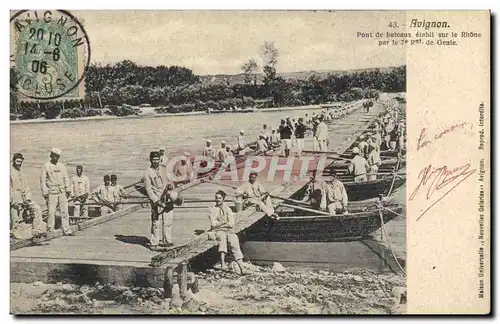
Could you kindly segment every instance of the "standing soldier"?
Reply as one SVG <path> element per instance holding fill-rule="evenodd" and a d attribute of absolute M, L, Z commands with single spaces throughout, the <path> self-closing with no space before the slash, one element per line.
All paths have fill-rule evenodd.
<path fill-rule="evenodd" d="M 278 146 L 279 146 L 280 140 L 279 133 L 276 132 L 276 128 L 274 128 L 272 129 L 271 138 L 271 147 L 274 148 Z"/>
<path fill-rule="evenodd" d="M 74 206 L 75 204 L 74 212 L 74 216 L 77 217 L 88 218 L 88 206 L 85 204 L 87 200 L 90 193 L 90 188 L 89 181 L 88 177 L 82 174 L 83 170 L 83 165 L 76 165 L 76 171 L 77 175 L 72 177 L 71 181 L 72 185 L 72 194 L 74 198 Z"/>
<path fill-rule="evenodd" d="M 318 149 L 323 152 L 328 150 L 327 139 L 328 141 L 328 126 L 323 122 L 323 118 L 321 117 L 320 116 L 318 127 L 317 125 L 316 134 L 316 139 L 318 143 Z"/>
<path fill-rule="evenodd" d="M 283 118 L 279 127 L 279 131 L 282 148 L 282 152 L 284 155 L 284 157 L 288 157 L 290 152 L 291 146 L 291 141 L 292 129 L 291 125 L 287 124 L 285 120 Z"/>
<path fill-rule="evenodd" d="M 159 174 L 159 163 L 160 159 L 159 152 L 154 151 L 150 153 L 150 166 L 146 171 L 143 180 L 145 189 L 151 205 L 151 227 L 150 250 L 157 250 L 159 245 L 166 247 L 174 245 L 172 239 L 173 203 L 180 205 L 182 202 L 177 192 L 173 190 L 173 186 L 169 185 L 165 187 Z"/>
<path fill-rule="evenodd" d="M 352 151 L 354 155 L 353 160 L 352 158 L 351 162 L 348 167 L 349 172 L 354 175 L 354 181 L 357 182 L 367 181 L 367 177 L 366 173 L 370 171 L 370 166 L 364 157 L 362 157 L 360 151 L 358 147 L 354 147 Z"/>
<path fill-rule="evenodd" d="M 237 154 L 241 156 L 244 155 L 246 150 L 247 144 L 246 140 L 244 136 L 244 130 L 240 130 L 240 134 L 237 138 Z"/>
<path fill-rule="evenodd" d="M 21 153 L 15 153 L 13 156 L 13 162 L 10 175 L 10 213 L 11 221 L 10 228 L 12 237 L 16 238 L 16 234 L 15 232 L 25 210 L 28 210 L 34 217 L 32 225 L 32 235 L 34 239 L 47 235 L 43 231 L 43 227 L 42 214 L 40 206 L 34 202 L 33 202 L 29 188 L 28 188 L 25 176 L 21 169 L 24 158 Z"/>
<path fill-rule="evenodd" d="M 59 148 L 53 148 L 50 153 L 50 160 L 43 166 L 41 174 L 41 189 L 43 196 L 46 201 L 48 210 L 47 231 L 50 232 L 54 232 L 55 222 L 55 212 L 58 205 L 61 212 L 62 228 L 64 235 L 74 236 L 69 225 L 68 204 L 68 198 L 71 193 L 71 187 L 70 182 L 65 165 L 59 162 L 59 159 L 62 152 Z"/>
<path fill-rule="evenodd" d="M 120 197 L 115 187 L 111 185 L 111 179 L 109 175 L 105 175 L 103 178 L 104 184 L 95 189 L 92 193 L 92 199 L 97 202 L 101 204 L 101 216 L 112 213 L 112 212 L 116 211 L 118 203 L 120 202 Z"/>
<path fill-rule="evenodd" d="M 372 140 L 369 145 L 369 151 L 367 159 L 367 161 L 370 167 L 369 172 L 370 173 L 367 178 L 369 181 L 377 179 L 377 175 L 379 167 L 381 164 L 380 152 L 380 148 L 377 148 L 376 145 L 375 140 Z"/>
<path fill-rule="evenodd" d="M 304 139 L 307 128 L 303 121 L 303 118 L 298 118 L 298 123 L 295 129 L 295 135 L 297 143 L 297 151 L 298 155 L 302 155 L 302 151 L 304 148 Z"/>
<path fill-rule="evenodd" d="M 161 176 L 163 181 L 166 182 L 168 178 L 167 172 L 168 158 L 166 155 L 166 151 L 164 147 L 163 147 L 159 149 L 160 157 L 160 176 Z"/>
<path fill-rule="evenodd" d="M 271 133 L 269 132 L 267 124 L 263 124 L 263 128 L 262 133 L 264 136 L 267 144 L 270 145 L 271 143 Z"/>

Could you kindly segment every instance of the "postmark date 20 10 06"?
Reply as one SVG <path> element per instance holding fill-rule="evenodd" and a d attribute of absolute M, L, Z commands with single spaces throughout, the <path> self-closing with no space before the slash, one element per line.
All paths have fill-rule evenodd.
<path fill-rule="evenodd" d="M 11 58 L 14 62 L 18 90 L 26 97 L 34 99 L 53 99 L 63 97 L 76 98 L 80 97 L 78 86 L 83 80 L 84 73 L 90 62 L 90 46 L 88 37 L 81 23 L 67 11 L 33 10 L 25 10 L 16 13 L 11 19 L 11 27 L 13 52 Z"/>

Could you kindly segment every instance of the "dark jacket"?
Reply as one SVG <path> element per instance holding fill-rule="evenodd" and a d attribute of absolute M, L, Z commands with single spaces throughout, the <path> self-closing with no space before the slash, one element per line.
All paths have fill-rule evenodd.
<path fill-rule="evenodd" d="M 280 134 L 280 138 L 283 139 L 291 139 L 292 131 L 291 127 L 290 127 L 287 125 L 280 125 L 279 130 Z"/>
<path fill-rule="evenodd" d="M 296 128 L 295 130 L 295 134 L 296 138 L 304 138 L 305 136 L 306 129 L 307 129 L 305 125 L 299 123 Z"/>

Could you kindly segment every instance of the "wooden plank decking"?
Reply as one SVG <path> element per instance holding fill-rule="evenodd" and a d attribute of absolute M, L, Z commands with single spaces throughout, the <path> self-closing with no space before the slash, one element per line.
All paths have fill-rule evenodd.
<path fill-rule="evenodd" d="M 77 235 L 72 237 L 62 236 L 52 238 L 47 245 L 35 246 L 25 246 L 11 251 L 11 282 L 42 281 L 46 282 L 69 281 L 75 282 L 108 281 L 126 285 L 148 285 L 162 287 L 164 267 L 175 267 L 208 250 L 216 245 L 216 241 L 207 241 L 206 236 L 195 234 L 209 228 L 207 213 L 208 203 L 191 203 L 174 209 L 173 238 L 177 246 L 198 239 L 197 244 L 193 244 L 167 258 L 158 257 L 162 254 L 148 249 L 150 226 L 150 207 L 133 206 L 129 207 L 131 212 L 109 217 L 106 221 L 96 219 L 74 226 Z M 344 133 L 345 127 L 334 123 L 329 126 L 330 140 L 329 150 L 341 152 L 351 145 L 356 135 L 366 128 L 366 123 L 382 110 L 381 105 L 375 105 L 370 114 L 365 114 L 359 110 L 349 115 L 340 122 L 351 123 L 350 132 Z M 234 190 L 214 183 L 205 182 L 187 189 L 183 194 L 184 199 L 213 199 L 216 190 L 223 189 L 228 193 L 227 199 L 233 199 Z M 269 192 L 279 193 L 281 197 L 288 197 L 303 186 L 304 182 L 292 182 L 283 187 L 283 183 L 271 182 L 263 182 Z M 242 231 L 264 217 L 264 213 L 253 210 L 246 210 L 239 214 L 237 220 L 237 231 Z M 308 138 L 304 149 L 312 149 L 312 139 Z M 224 180 L 224 184 L 237 185 L 243 183 Z M 342 134 L 336 134 L 336 127 L 342 127 Z"/>

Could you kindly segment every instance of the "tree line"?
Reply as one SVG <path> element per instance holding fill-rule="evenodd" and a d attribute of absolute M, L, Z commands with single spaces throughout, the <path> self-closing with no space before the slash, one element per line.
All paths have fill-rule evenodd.
<path fill-rule="evenodd" d="M 340 101 L 348 101 L 376 97 L 379 92 L 401 92 L 406 90 L 406 66 L 389 69 L 375 69 L 359 72 L 332 73 L 322 77 L 313 74 L 305 79 L 286 80 L 278 74 L 276 67 L 280 53 L 273 43 L 267 42 L 261 47 L 261 68 L 255 58 L 251 58 L 240 67 L 243 73 L 243 83 L 232 84 L 228 81 L 219 83 L 207 82 L 187 68 L 176 66 L 141 66 L 127 60 L 111 65 L 92 64 L 85 73 L 85 99 L 81 100 L 18 102 L 15 68 L 11 68 L 11 87 L 10 91 L 11 107 L 11 118 L 38 118 L 42 116 L 48 119 L 60 117 L 82 117 L 102 114 L 102 108 L 107 108 L 106 113 L 116 115 L 124 115 L 137 113 L 137 109 L 130 107 L 144 105 L 155 107 L 157 112 L 182 112 L 212 109 L 216 110 L 252 107 L 273 107 L 318 104 Z M 257 82 L 257 73 L 264 77 L 261 82 Z"/>

